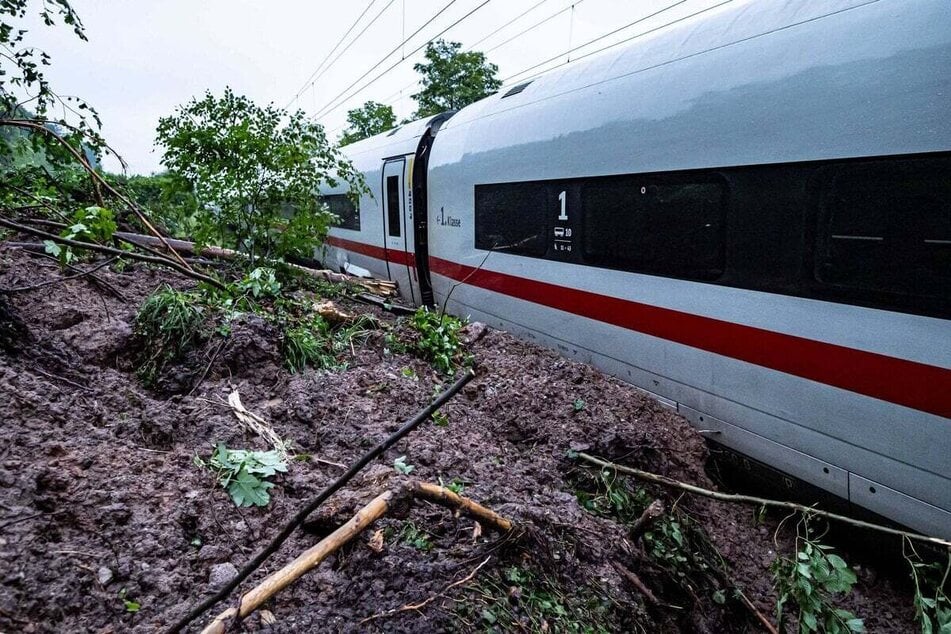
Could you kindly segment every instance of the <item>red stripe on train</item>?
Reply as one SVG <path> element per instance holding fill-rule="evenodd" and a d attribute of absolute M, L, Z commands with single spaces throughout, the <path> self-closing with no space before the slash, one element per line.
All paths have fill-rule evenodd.
<path fill-rule="evenodd" d="M 432 272 L 485 289 L 689 346 L 945 417 L 951 417 L 951 370 L 892 357 L 631 301 L 496 272 L 476 269 L 438 258 L 429 258 Z"/>
<path fill-rule="evenodd" d="M 327 244 L 384 261 L 387 261 L 415 268 L 416 264 L 414 254 L 393 249 L 389 249 L 332 236 L 328 236 L 325 241 Z"/>

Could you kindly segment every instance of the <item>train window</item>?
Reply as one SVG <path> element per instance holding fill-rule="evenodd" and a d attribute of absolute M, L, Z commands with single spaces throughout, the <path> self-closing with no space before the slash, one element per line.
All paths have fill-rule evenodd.
<path fill-rule="evenodd" d="M 400 213 L 399 176 L 387 176 L 386 183 L 387 209 L 388 227 L 388 235 L 392 237 L 401 237 Z"/>
<path fill-rule="evenodd" d="M 547 231 L 546 212 L 547 190 L 546 184 L 541 182 L 480 185 L 475 186 L 475 248 L 543 258 L 547 249 Z"/>
<path fill-rule="evenodd" d="M 359 208 L 351 198 L 349 194 L 333 194 L 319 197 L 320 202 L 327 206 L 330 212 L 337 216 L 338 220 L 334 225 L 341 228 L 360 231 L 360 219 Z"/>
<path fill-rule="evenodd" d="M 589 264 L 632 271 L 696 279 L 715 279 L 722 274 L 724 265 L 724 240 L 723 235 L 726 189 L 722 181 L 692 177 L 666 176 L 626 176 L 617 178 L 591 180 L 582 184 L 582 241 L 584 261 Z"/>
<path fill-rule="evenodd" d="M 900 159 L 839 166 L 829 181 L 820 218 L 815 273 L 820 282 L 840 286 L 911 295 L 930 296 L 947 295 L 951 282 L 951 159 Z"/>

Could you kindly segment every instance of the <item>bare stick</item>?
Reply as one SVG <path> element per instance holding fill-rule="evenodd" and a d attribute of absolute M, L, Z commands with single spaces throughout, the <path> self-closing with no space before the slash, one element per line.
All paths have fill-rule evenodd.
<path fill-rule="evenodd" d="M 203 630 L 201 634 L 224 634 L 231 622 L 246 617 L 280 591 L 317 566 L 329 556 L 348 543 L 374 522 L 385 515 L 393 503 L 408 496 L 426 499 L 484 521 L 488 518 L 494 518 L 490 525 L 507 533 L 512 527 L 512 523 L 470 499 L 459 496 L 437 485 L 415 482 L 398 489 L 384 492 L 358 511 L 349 521 L 312 547 L 303 552 L 289 564 L 269 576 L 241 598 L 237 607 L 231 607 L 222 612 Z M 448 586 L 443 592 L 416 605 L 409 605 L 392 612 L 421 608 L 454 587 L 471 579 L 482 566 L 490 560 L 488 558 L 467 577 Z"/>
<path fill-rule="evenodd" d="M 168 633 L 173 634 L 179 631 L 218 602 L 228 597 L 233 590 L 245 579 L 253 573 L 267 558 L 277 550 L 296 529 L 305 522 L 309 515 L 367 466 L 371 462 L 401 439 L 427 420 L 475 376 L 470 369 L 451 386 L 443 392 L 428 406 L 416 414 L 395 432 L 365 454 L 344 473 L 300 510 L 295 515 L 268 544 L 247 564 L 243 567 L 235 577 L 214 595 L 202 601 L 177 622 L 170 627 Z"/>
<path fill-rule="evenodd" d="M 371 616 L 364 619 L 359 622 L 360 625 L 381 618 L 385 618 L 401 612 L 410 611 L 418 611 L 420 610 L 435 600 L 444 596 L 452 589 L 469 582 L 477 575 L 478 571 L 490 561 L 491 555 L 479 564 L 465 577 L 456 581 L 449 585 L 440 592 L 416 604 L 407 604 L 401 607 L 385 611 Z"/>
<path fill-rule="evenodd" d="M 636 588 L 641 595 L 651 604 L 655 606 L 672 607 L 677 606 L 669 606 L 658 600 L 655 596 L 639 577 L 627 568 L 616 562 L 611 562 L 616 570 Z"/>
<path fill-rule="evenodd" d="M 736 494 L 729 494 L 713 491 L 678 481 L 668 477 L 609 462 L 579 451 L 577 457 L 587 462 L 641 479 L 706 497 L 728 502 L 782 508 L 839 521 L 856 526 L 951 548 L 951 541 L 878 525 L 796 503 Z"/>
<path fill-rule="evenodd" d="M 82 270 L 75 274 L 63 277 L 56 278 L 35 284 L 26 286 L 7 288 L 0 288 L 0 292 L 5 293 L 22 292 L 34 290 L 47 286 L 90 275 L 96 271 L 101 269 L 115 262 L 118 258 L 112 258 L 103 262 L 88 270 Z"/>
<path fill-rule="evenodd" d="M 477 519 L 481 523 L 486 524 L 501 532 L 506 533 L 511 531 L 513 527 L 511 521 L 467 498 L 461 496 L 443 487 L 427 483 L 417 482 L 413 484 L 413 496 L 451 508 Z"/>
<path fill-rule="evenodd" d="M 289 564 L 268 577 L 257 586 L 242 597 L 237 608 L 231 607 L 220 614 L 207 626 L 202 630 L 202 634 L 224 634 L 230 621 L 235 618 L 241 619 L 246 617 L 275 594 L 316 566 L 385 514 L 394 495 L 393 491 L 388 491 L 375 498 L 346 523 L 313 547 L 305 551 Z"/>
<path fill-rule="evenodd" d="M 0 242 L 0 248 L 7 248 L 20 249 L 25 251 L 53 261 L 59 263 L 59 259 L 45 252 L 45 246 L 41 243 L 9 242 Z M 89 280 L 101 290 L 107 291 L 121 301 L 127 302 L 128 298 L 111 284 L 94 274 L 87 274 L 84 279 Z M 81 269 L 69 264 L 65 264 L 65 269 L 75 272 L 81 272 Z"/>
<path fill-rule="evenodd" d="M 226 290 L 226 286 L 219 281 L 213 278 L 195 271 L 189 267 L 183 267 L 173 260 L 166 258 L 145 255 L 138 253 L 113 248 L 94 243 L 84 242 L 65 238 L 30 227 L 16 223 L 0 217 L 0 225 L 10 228 L 23 233 L 40 237 L 56 243 L 87 250 L 167 266 L 190 278 L 208 283 L 222 290 Z"/>
<path fill-rule="evenodd" d="M 88 387 L 68 379 L 45 371 L 36 367 L 30 367 L 29 371 L 36 373 L 53 380 L 57 380 L 87 392 L 91 390 Z"/>
<path fill-rule="evenodd" d="M 764 628 L 769 634 L 779 634 L 776 628 L 752 603 L 749 599 L 739 588 L 734 585 L 734 589 L 742 602 L 747 609 L 750 610 Z"/>

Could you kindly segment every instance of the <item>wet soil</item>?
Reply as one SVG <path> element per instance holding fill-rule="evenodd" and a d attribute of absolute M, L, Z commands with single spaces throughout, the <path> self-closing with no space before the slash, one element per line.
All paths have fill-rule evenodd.
<path fill-rule="evenodd" d="M 120 272 L 104 269 L 99 273 L 125 300 L 82 278 L 9 295 L 3 309 L 18 319 L 0 355 L 0 632 L 160 632 L 210 591 L 231 565 L 240 568 L 296 511 L 342 471 L 324 460 L 348 465 L 429 402 L 436 388 L 450 380 L 410 353 L 391 354 L 380 331 L 353 351 L 345 371 L 289 373 L 282 365 L 277 331 L 254 316 L 236 324 L 224 345 L 210 344 L 167 371 L 157 389 L 145 389 L 134 373 L 133 319 L 142 300 L 163 282 L 186 288 L 190 283 L 162 270 L 133 265 Z M 464 484 L 464 494 L 514 520 L 522 529 L 506 539 L 436 505 L 416 504 L 407 517 L 382 519 L 383 549 L 371 548 L 369 532 L 269 602 L 270 625 L 257 613 L 241 624 L 245 631 L 584 631 L 761 632 L 750 612 L 728 593 L 725 603 L 714 599 L 714 588 L 735 584 L 770 619 L 775 602 L 768 567 L 779 548 L 790 547 L 789 526 L 773 542 L 779 518 L 757 516 L 756 510 L 643 486 L 644 494 L 676 507 L 701 527 L 725 561 L 727 578 L 676 584 L 642 544 L 631 543 L 625 524 L 584 510 L 576 494 L 599 474 L 568 458 L 568 450 L 582 450 L 705 487 L 714 487 L 705 470 L 708 452 L 703 441 L 683 419 L 613 378 L 492 329 L 470 345 L 479 375 L 444 409 L 448 425 L 427 424 L 398 444 L 339 493 L 252 578 L 259 580 L 310 546 L 376 494 L 407 479 L 392 467 L 397 456 L 414 466 L 412 476 L 425 481 Z M 218 440 L 236 448 L 267 449 L 262 440 L 244 431 L 223 401 L 234 386 L 246 407 L 266 419 L 302 456 L 275 483 L 268 507 L 237 509 L 210 473 L 192 463 L 196 455 L 207 457 Z M 864 617 L 869 632 L 914 631 L 912 601 L 904 579 L 867 563 L 858 568 L 859 585 L 840 605 Z M 47 261 L 12 250 L 0 250 L 0 287 L 23 287 L 60 275 Z M 570 614 L 544 607 L 532 617 L 542 585 Z M 653 604 L 620 573 L 618 564 L 637 575 L 659 601 Z M 347 309 L 371 312 L 401 333 L 393 315 L 356 303 Z M 363 620 L 438 595 L 424 608 Z M 488 559 L 472 580 L 439 594 Z M 514 621 L 496 621 L 501 613 L 515 614 Z"/>

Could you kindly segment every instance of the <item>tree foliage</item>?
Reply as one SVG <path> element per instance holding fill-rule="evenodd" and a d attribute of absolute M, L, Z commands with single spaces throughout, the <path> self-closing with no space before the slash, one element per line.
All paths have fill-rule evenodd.
<path fill-rule="evenodd" d="M 221 97 L 206 93 L 202 99 L 193 99 L 159 122 L 157 141 L 164 149 L 163 162 L 169 169 L 185 178 L 193 187 L 198 203 L 210 212 L 195 238 L 202 242 L 212 242 L 244 251 L 249 255 L 252 268 L 258 258 L 312 257 L 313 251 L 322 241 L 334 217 L 317 200 L 315 190 L 322 181 L 334 187 L 339 179 L 351 183 L 351 191 L 362 189 L 362 181 L 351 165 L 327 139 L 323 127 L 307 119 L 301 110 L 292 114 L 271 105 L 262 107 L 227 88 Z"/>
<path fill-rule="evenodd" d="M 487 62 L 484 53 L 475 51 L 461 52 L 461 43 L 438 40 L 428 44 L 425 53 L 426 63 L 417 63 L 413 68 L 422 75 L 421 81 L 423 88 L 420 92 L 412 95 L 419 105 L 415 117 L 420 118 L 451 110 L 458 110 L 495 92 L 503 83 L 497 78 L 498 66 Z"/>
<path fill-rule="evenodd" d="M 340 138 L 339 145 L 344 146 L 389 130 L 396 126 L 396 118 L 392 106 L 368 100 L 362 107 L 348 111 L 347 117 L 348 127 Z"/>

